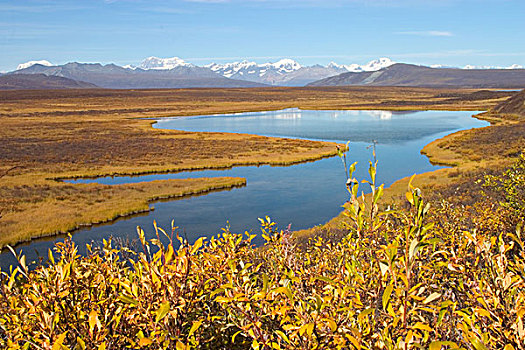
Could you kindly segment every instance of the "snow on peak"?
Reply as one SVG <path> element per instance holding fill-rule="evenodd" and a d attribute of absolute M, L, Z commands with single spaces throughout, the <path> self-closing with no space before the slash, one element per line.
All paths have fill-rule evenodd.
<path fill-rule="evenodd" d="M 464 66 L 463 69 L 471 70 L 472 69 L 521 69 L 525 68 L 523 66 L 518 64 L 514 64 L 510 66 L 506 67 L 496 66 L 480 66 L 470 65 L 471 64 Z"/>
<path fill-rule="evenodd" d="M 258 64 L 255 62 L 244 60 L 239 62 L 235 62 L 220 64 L 214 63 L 203 66 L 225 77 L 229 78 L 235 75 L 240 76 L 256 76 L 261 77 L 273 71 L 279 74 L 283 74 L 292 72 L 301 68 L 301 65 L 296 61 L 289 59 L 283 59 L 274 63 L 270 63 Z"/>
<path fill-rule="evenodd" d="M 206 68 L 208 68 L 215 72 L 220 74 L 225 77 L 229 78 L 236 74 L 244 75 L 245 70 L 251 70 L 258 67 L 257 63 L 244 60 L 240 62 L 235 62 L 223 64 L 212 63 L 204 66 Z"/>
<path fill-rule="evenodd" d="M 378 58 L 380 59 L 373 60 L 364 65 L 360 65 L 355 63 L 346 65 L 342 64 L 338 64 L 334 62 L 330 62 L 327 67 L 330 68 L 341 69 L 345 69 L 350 72 L 361 72 L 376 71 L 387 67 L 396 63 L 388 58 Z"/>
<path fill-rule="evenodd" d="M 25 69 L 37 64 L 45 66 L 53 66 L 53 64 L 46 60 L 38 60 L 34 61 L 30 61 L 25 63 L 20 64 L 17 66 L 17 70 Z"/>
<path fill-rule="evenodd" d="M 369 63 L 363 66 L 362 67 L 363 71 L 376 71 L 390 66 L 394 64 L 395 64 L 395 62 L 388 58 L 380 58 L 379 59 L 370 61 Z"/>
<path fill-rule="evenodd" d="M 138 67 L 144 70 L 169 70 L 174 68 L 183 66 L 186 67 L 192 67 L 193 65 L 184 61 L 184 60 L 178 57 L 166 58 L 160 58 L 151 56 L 143 60 Z"/>
<path fill-rule="evenodd" d="M 332 68 L 339 69 L 344 68 L 344 65 L 341 65 L 333 61 L 331 61 L 327 66 L 327 68 Z"/>
<path fill-rule="evenodd" d="M 283 59 L 271 64 L 271 67 L 281 72 L 291 72 L 299 69 L 302 67 L 299 63 L 294 60 L 290 59 Z"/>

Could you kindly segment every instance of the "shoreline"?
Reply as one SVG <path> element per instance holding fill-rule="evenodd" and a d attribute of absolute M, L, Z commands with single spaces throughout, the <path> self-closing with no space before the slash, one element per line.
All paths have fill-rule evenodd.
<path fill-rule="evenodd" d="M 20 92 L 7 99 L 0 117 L 5 124 L 5 129 L 0 131 L 0 145 L 16 151 L 16 144 L 9 145 L 11 139 L 22 143 L 25 137 L 33 137 L 32 142 L 39 144 L 35 137 L 44 137 L 49 127 L 59 136 L 57 146 L 70 138 L 73 146 L 80 142 L 91 142 L 99 147 L 93 151 L 109 155 L 125 151 L 121 156 L 122 160 L 97 156 L 99 163 L 89 166 L 91 143 L 82 146 L 79 161 L 75 158 L 64 166 L 60 163 L 62 154 L 50 153 L 51 163 L 20 163 L 19 159 L 27 158 L 23 155 L 5 163 L 5 170 L 15 165 L 19 168 L 0 179 L 0 191 L 7 203 L 0 219 L 0 232 L 18 232 L 1 237 L 2 244 L 24 241 L 59 231 L 55 229 L 34 229 L 32 234 L 22 233 L 29 230 L 27 218 L 38 217 L 40 226 L 45 219 L 52 224 L 52 220 L 44 218 L 53 210 L 63 210 L 63 206 L 85 204 L 84 209 L 93 205 L 100 207 L 99 202 L 104 200 L 98 192 L 104 190 L 103 186 L 81 187 L 56 180 L 108 176 L 127 176 L 209 169 L 228 169 L 235 166 L 290 165 L 318 160 L 337 155 L 336 143 L 255 136 L 250 134 L 192 133 L 156 129 L 151 126 L 157 121 L 143 119 L 155 117 L 203 115 L 284 109 L 293 107 L 305 110 L 402 110 L 406 111 L 429 110 L 480 110 L 479 104 L 492 105 L 511 94 L 495 93 L 493 99 L 480 101 L 467 98 L 463 104 L 455 100 L 445 105 L 434 103 L 444 90 L 401 88 L 392 89 L 372 88 L 330 89 L 326 91 L 315 89 L 291 89 L 262 89 L 260 94 L 253 95 L 254 90 L 214 90 L 212 96 L 207 96 L 206 91 L 166 91 L 121 91 L 122 97 L 130 106 L 107 99 L 116 94 L 112 91 L 98 91 L 92 101 L 85 101 L 82 95 L 91 96 L 89 91 L 62 91 Z M 225 152 L 204 148 L 193 158 L 191 154 L 180 160 L 162 146 L 190 141 L 198 145 L 223 145 Z M 399 101 L 394 97 L 405 91 L 420 94 L 409 98 L 415 103 L 396 106 L 380 102 Z M 469 97 L 477 89 L 456 89 L 450 94 Z M 203 100 L 213 98 L 199 109 L 189 97 L 194 95 Z M 259 148 L 238 154 L 238 149 L 247 142 Z M 136 157 L 145 147 L 156 153 L 147 158 Z M 19 126 L 29 130 L 24 135 L 8 134 Z M 149 198 L 159 197 L 158 189 L 148 188 Z M 134 196 L 146 189 L 129 189 Z M 117 107 L 134 115 L 116 113 Z M 70 201 L 75 195 L 82 199 L 80 203 Z M 63 218 L 58 212 L 55 219 L 58 225 Z M 8 229 L 17 219 L 19 223 L 16 229 Z M 139 101 L 129 100 L 128 96 L 138 95 Z M 156 149 L 162 149 L 163 158 L 158 158 Z M 164 113 L 156 112 L 155 105 L 163 108 Z M 27 104 L 24 94 L 29 94 L 31 104 Z M 99 145 L 97 139 L 110 135 Z M 176 159 L 175 165 L 166 166 L 170 160 Z M 296 97 L 297 91 L 310 96 Z M 121 145 L 114 140 L 119 141 L 119 137 L 126 137 Z M 106 212 L 112 210 L 111 204 L 106 204 Z M 129 211 L 120 209 L 117 217 Z M 24 220 L 20 210 L 28 212 Z M 56 148 L 65 153 L 71 149 Z M 92 219 L 87 225 L 100 221 Z M 282 94 L 291 100 L 285 102 Z M 114 148 L 105 149 L 105 143 Z M 222 154 L 218 160 L 213 154 Z M 127 150 L 128 144 L 136 148 Z M 421 96 L 429 96 L 427 102 Z M 15 115 L 24 116 L 17 120 Z M 111 193 L 118 196 L 125 193 Z M 238 103 L 228 103 L 233 99 Z M 178 153 L 178 148 L 170 148 Z M 448 101 L 449 95 L 442 98 Z M 139 107 L 143 110 L 137 113 Z"/>

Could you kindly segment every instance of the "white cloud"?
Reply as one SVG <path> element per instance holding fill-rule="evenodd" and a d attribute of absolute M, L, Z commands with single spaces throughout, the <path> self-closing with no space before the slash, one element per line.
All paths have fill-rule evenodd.
<path fill-rule="evenodd" d="M 403 35 L 426 36 L 447 37 L 449 37 L 453 36 L 453 33 L 449 31 L 444 31 L 430 30 L 428 31 L 404 31 L 396 32 L 396 34 Z"/>

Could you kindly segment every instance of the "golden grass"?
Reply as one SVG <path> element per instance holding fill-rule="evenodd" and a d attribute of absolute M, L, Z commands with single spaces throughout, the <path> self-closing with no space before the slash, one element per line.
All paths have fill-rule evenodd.
<path fill-rule="evenodd" d="M 246 179 L 224 177 L 217 178 L 181 179 L 156 181 L 131 184 L 111 185 L 89 184 L 71 184 L 41 180 L 37 180 L 30 185 L 24 182 L 25 178 L 8 179 L 0 189 L 2 197 L 17 197 L 16 206 L 7 211 L 0 222 L 0 246 L 11 244 L 36 237 L 69 232 L 82 226 L 110 221 L 123 216 L 149 211 L 151 202 L 163 199 L 180 197 L 246 185 Z M 34 193 L 39 193 L 38 198 Z"/>
<path fill-rule="evenodd" d="M 175 180 L 159 183 L 111 186 L 93 185 L 72 185 L 53 181 L 60 178 L 125 174 L 139 174 L 263 164 L 282 165 L 314 160 L 336 154 L 335 144 L 331 143 L 223 133 L 198 133 L 154 129 L 150 126 L 154 121 L 141 118 L 269 110 L 296 107 L 304 109 L 374 109 L 407 110 L 439 109 L 446 110 L 483 110 L 496 105 L 513 94 L 508 92 L 485 92 L 481 94 L 474 90 L 370 87 L 331 87 L 325 88 L 199 89 L 173 90 L 80 90 L 0 91 L 0 174 L 12 168 L 0 181 L 0 246 L 58 232 L 68 231 L 79 226 L 104 221 L 146 209 L 149 201 L 166 196 L 176 196 L 237 185 L 240 179 L 187 180 Z"/>

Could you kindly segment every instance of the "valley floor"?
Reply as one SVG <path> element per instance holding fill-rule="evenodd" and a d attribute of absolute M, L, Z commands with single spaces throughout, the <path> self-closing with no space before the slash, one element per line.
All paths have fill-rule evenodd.
<path fill-rule="evenodd" d="M 220 133 L 195 133 L 153 129 L 149 118 L 269 110 L 297 107 L 303 109 L 464 110 L 488 110 L 511 96 L 514 92 L 438 89 L 375 87 L 349 87 L 341 88 L 188 89 L 184 90 L 81 90 L 0 91 L 0 226 L 0 245 L 13 244 L 36 237 L 70 231 L 75 228 L 146 210 L 149 202 L 159 198 L 182 196 L 217 189 L 243 185 L 245 179 L 223 178 L 199 180 L 168 180 L 136 185 L 73 185 L 55 180 L 66 178 L 123 174 L 140 174 L 193 169 L 216 168 L 253 164 L 290 164 L 335 155 L 336 147 L 333 143 Z M 487 115 L 483 116 L 494 123 L 491 127 L 459 133 L 437 141 L 426 147 L 424 151 L 434 162 L 460 166 L 422 175 L 419 179 L 437 184 L 459 180 L 471 171 L 508 164 L 523 144 L 524 122 L 515 118 Z M 391 197 L 397 196 L 396 188 L 406 188 L 406 179 L 392 185 Z"/>

